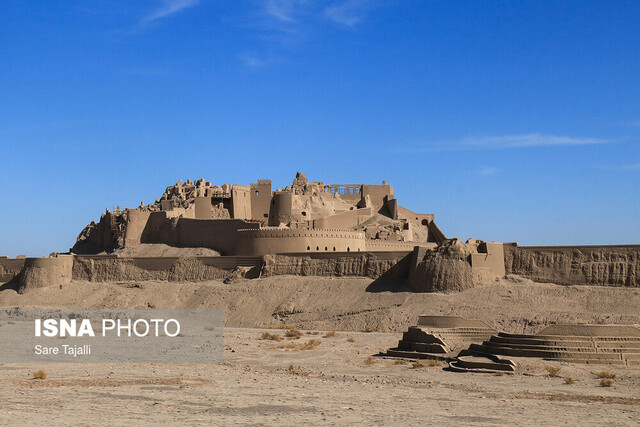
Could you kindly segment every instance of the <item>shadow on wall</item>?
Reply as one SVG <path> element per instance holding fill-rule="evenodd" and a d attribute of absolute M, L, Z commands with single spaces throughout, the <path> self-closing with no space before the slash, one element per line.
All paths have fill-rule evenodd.
<path fill-rule="evenodd" d="M 2 292 L 8 290 L 12 290 L 16 292 L 18 291 L 19 285 L 19 276 L 16 276 L 8 282 L 0 286 L 0 292 Z"/>
<path fill-rule="evenodd" d="M 412 262 L 413 252 L 403 258 L 371 283 L 366 289 L 366 292 L 376 293 L 383 292 L 413 292 L 409 286 L 408 277 Z"/>

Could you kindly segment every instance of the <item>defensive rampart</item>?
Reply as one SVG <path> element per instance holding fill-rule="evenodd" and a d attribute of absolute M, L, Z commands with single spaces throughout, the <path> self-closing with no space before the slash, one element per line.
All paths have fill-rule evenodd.
<path fill-rule="evenodd" d="M 265 255 L 262 272 L 264 276 L 287 275 L 310 276 L 351 276 L 368 277 L 376 279 L 380 278 L 402 282 L 408 277 L 411 259 L 411 252 L 381 252 L 379 253 L 325 253 L 274 255 Z"/>
<path fill-rule="evenodd" d="M 296 229 L 263 228 L 252 230 L 238 230 L 237 255 L 261 255 L 283 253 L 328 252 L 354 252 L 365 251 L 366 247 L 364 233 L 345 230 L 329 229 L 314 230 Z"/>
<path fill-rule="evenodd" d="M 515 244 L 504 244 L 506 273 L 518 275 L 539 282 L 546 282 L 564 285 L 596 285 L 634 287 L 640 287 L 640 245 L 600 246 L 564 246 L 528 247 Z"/>

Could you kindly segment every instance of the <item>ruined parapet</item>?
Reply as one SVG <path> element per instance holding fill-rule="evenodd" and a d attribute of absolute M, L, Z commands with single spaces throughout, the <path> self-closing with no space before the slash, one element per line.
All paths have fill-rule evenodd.
<path fill-rule="evenodd" d="M 470 238 L 465 244 L 455 238 L 446 241 L 436 248 L 428 251 L 418 248 L 414 249 L 414 264 L 409 276 L 409 284 L 412 290 L 419 292 L 449 292 L 462 291 L 490 281 L 505 275 L 504 256 L 501 243 L 493 243 L 477 242 Z"/>
<path fill-rule="evenodd" d="M 61 286 L 70 283 L 72 277 L 73 263 L 74 257 L 71 255 L 57 255 L 46 258 L 26 258 L 23 268 L 19 275 L 18 282 L 18 293 L 25 293 L 32 289 L 52 286 Z"/>

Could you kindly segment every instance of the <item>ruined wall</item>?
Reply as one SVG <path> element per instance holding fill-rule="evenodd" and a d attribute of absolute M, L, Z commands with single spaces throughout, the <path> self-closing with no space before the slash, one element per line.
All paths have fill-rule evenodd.
<path fill-rule="evenodd" d="M 76 257 L 73 267 L 73 279 L 97 282 L 136 281 L 158 280 L 162 281 L 187 282 L 194 282 L 210 280 L 222 280 L 229 276 L 232 270 L 238 265 L 234 262 L 226 264 L 213 261 L 206 257 L 189 258 L 119 258 L 115 257 Z"/>
<path fill-rule="evenodd" d="M 258 180 L 259 182 L 250 184 L 251 210 L 251 219 L 268 221 L 271 207 L 272 195 L 272 187 L 271 180 Z"/>
<path fill-rule="evenodd" d="M 143 233 L 151 214 L 150 212 L 134 210 L 128 210 L 126 223 L 124 243 L 124 247 L 129 248 L 137 246 L 141 243 Z M 159 213 L 164 218 L 166 218 L 166 214 Z"/>
<path fill-rule="evenodd" d="M 231 210 L 232 218 L 249 220 L 252 219 L 252 211 L 250 191 L 250 187 L 243 185 L 235 185 L 232 187 Z"/>
<path fill-rule="evenodd" d="M 434 248 L 438 246 L 434 243 L 422 243 L 410 241 L 406 242 L 398 241 L 372 240 L 370 239 L 365 241 L 365 250 L 368 252 L 393 251 L 412 251 L 414 247 L 419 246 L 429 248 Z"/>
<path fill-rule="evenodd" d="M 25 262 L 25 257 L 18 258 L 12 259 L 8 257 L 4 256 L 0 258 L 0 283 L 5 283 L 11 280 L 18 275 L 24 266 Z"/>
<path fill-rule="evenodd" d="M 373 254 L 366 254 L 351 255 L 343 254 L 320 254 L 306 255 L 302 254 L 290 255 L 264 255 L 264 263 L 262 271 L 262 276 L 288 275 L 309 276 L 355 276 L 389 280 L 401 282 L 407 278 L 409 271 L 411 254 L 403 253 L 395 253 Z"/>
<path fill-rule="evenodd" d="M 378 210 L 385 204 L 385 200 L 389 199 L 393 199 L 393 187 L 389 185 L 385 184 L 380 185 L 362 184 L 362 198 L 369 196 L 372 203 Z"/>
<path fill-rule="evenodd" d="M 281 223 L 289 223 L 292 218 L 292 193 L 288 192 L 276 192 L 273 196 L 272 202 L 272 207 L 270 211 L 270 215 L 268 224 L 271 226 L 277 226 Z"/>
<path fill-rule="evenodd" d="M 319 229 L 349 229 L 357 226 L 368 219 L 372 214 L 371 208 L 364 208 L 360 209 L 356 209 L 342 212 L 326 217 L 313 220 L 314 228 Z"/>
<path fill-rule="evenodd" d="M 43 258 L 26 258 L 23 268 L 18 277 L 18 293 L 24 293 L 32 289 L 50 286 L 59 286 L 70 283 L 72 276 L 72 270 L 74 257 L 71 255 L 59 255 L 55 257 Z"/>
<path fill-rule="evenodd" d="M 176 223 L 177 237 L 176 242 L 177 246 L 186 247 L 206 247 L 214 249 L 220 252 L 224 255 L 234 255 L 241 252 L 236 252 L 238 233 L 238 229 L 257 229 L 260 224 L 253 222 L 249 222 L 237 219 L 205 220 L 180 218 Z M 253 255 L 258 253 L 247 253 Z"/>
<path fill-rule="evenodd" d="M 238 233 L 237 254 L 242 255 L 262 255 L 279 253 L 324 252 L 356 252 L 365 250 L 365 244 L 364 233 L 344 230 L 319 230 L 266 228 L 258 230 L 243 230 Z"/>
<path fill-rule="evenodd" d="M 564 285 L 597 285 L 635 287 L 640 287 L 640 245 L 606 246 L 593 246 L 521 247 L 514 245 L 505 245 L 505 259 L 506 273 L 519 275 L 535 281 L 554 283 Z"/>
<path fill-rule="evenodd" d="M 211 197 L 196 197 L 194 205 L 195 205 L 194 210 L 194 218 L 199 219 L 212 219 L 212 208 Z"/>
<path fill-rule="evenodd" d="M 432 249 L 421 247 L 416 247 L 412 256 L 409 278 L 409 285 L 415 292 L 459 292 L 490 281 L 505 276 L 504 256 L 502 243 L 476 243 L 472 238 L 466 243 L 461 242 L 456 238 L 445 241 L 442 245 Z"/>

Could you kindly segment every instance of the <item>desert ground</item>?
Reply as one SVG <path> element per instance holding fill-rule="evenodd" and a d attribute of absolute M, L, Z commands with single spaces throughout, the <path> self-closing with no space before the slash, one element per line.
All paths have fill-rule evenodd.
<path fill-rule="evenodd" d="M 637 425 L 640 418 L 640 367 L 613 365 L 585 365 L 516 358 L 517 370 L 514 375 L 455 373 L 442 369 L 447 365 L 414 367 L 413 361 L 396 362 L 379 354 L 396 345 L 406 327 L 415 323 L 419 314 L 445 314 L 481 319 L 503 331 L 531 333 L 553 323 L 613 323 L 640 324 L 640 290 L 634 289 L 539 284 L 513 277 L 455 294 L 414 294 L 396 284 L 373 284 L 367 278 L 273 277 L 228 284 L 217 282 L 191 283 L 143 282 L 135 283 L 107 283 L 73 282 L 62 287 L 41 288 L 23 296 L 8 288 L 0 291 L 0 307 L 158 307 L 215 307 L 225 309 L 224 363 L 214 364 L 0 364 L 0 425 L 56 424 L 93 425 L 164 424 L 215 425 L 373 424 L 532 425 Z M 616 375 L 611 387 L 602 387 L 597 375 L 604 370 Z M 299 339 L 286 339 L 284 325 L 291 325 L 304 332 Z M 33 372 L 41 369 L 47 372 L 47 379 L 33 379 Z M 556 377 L 549 376 L 548 366 L 560 367 Z M 262 339 L 265 333 L 279 336 L 282 340 Z"/>

